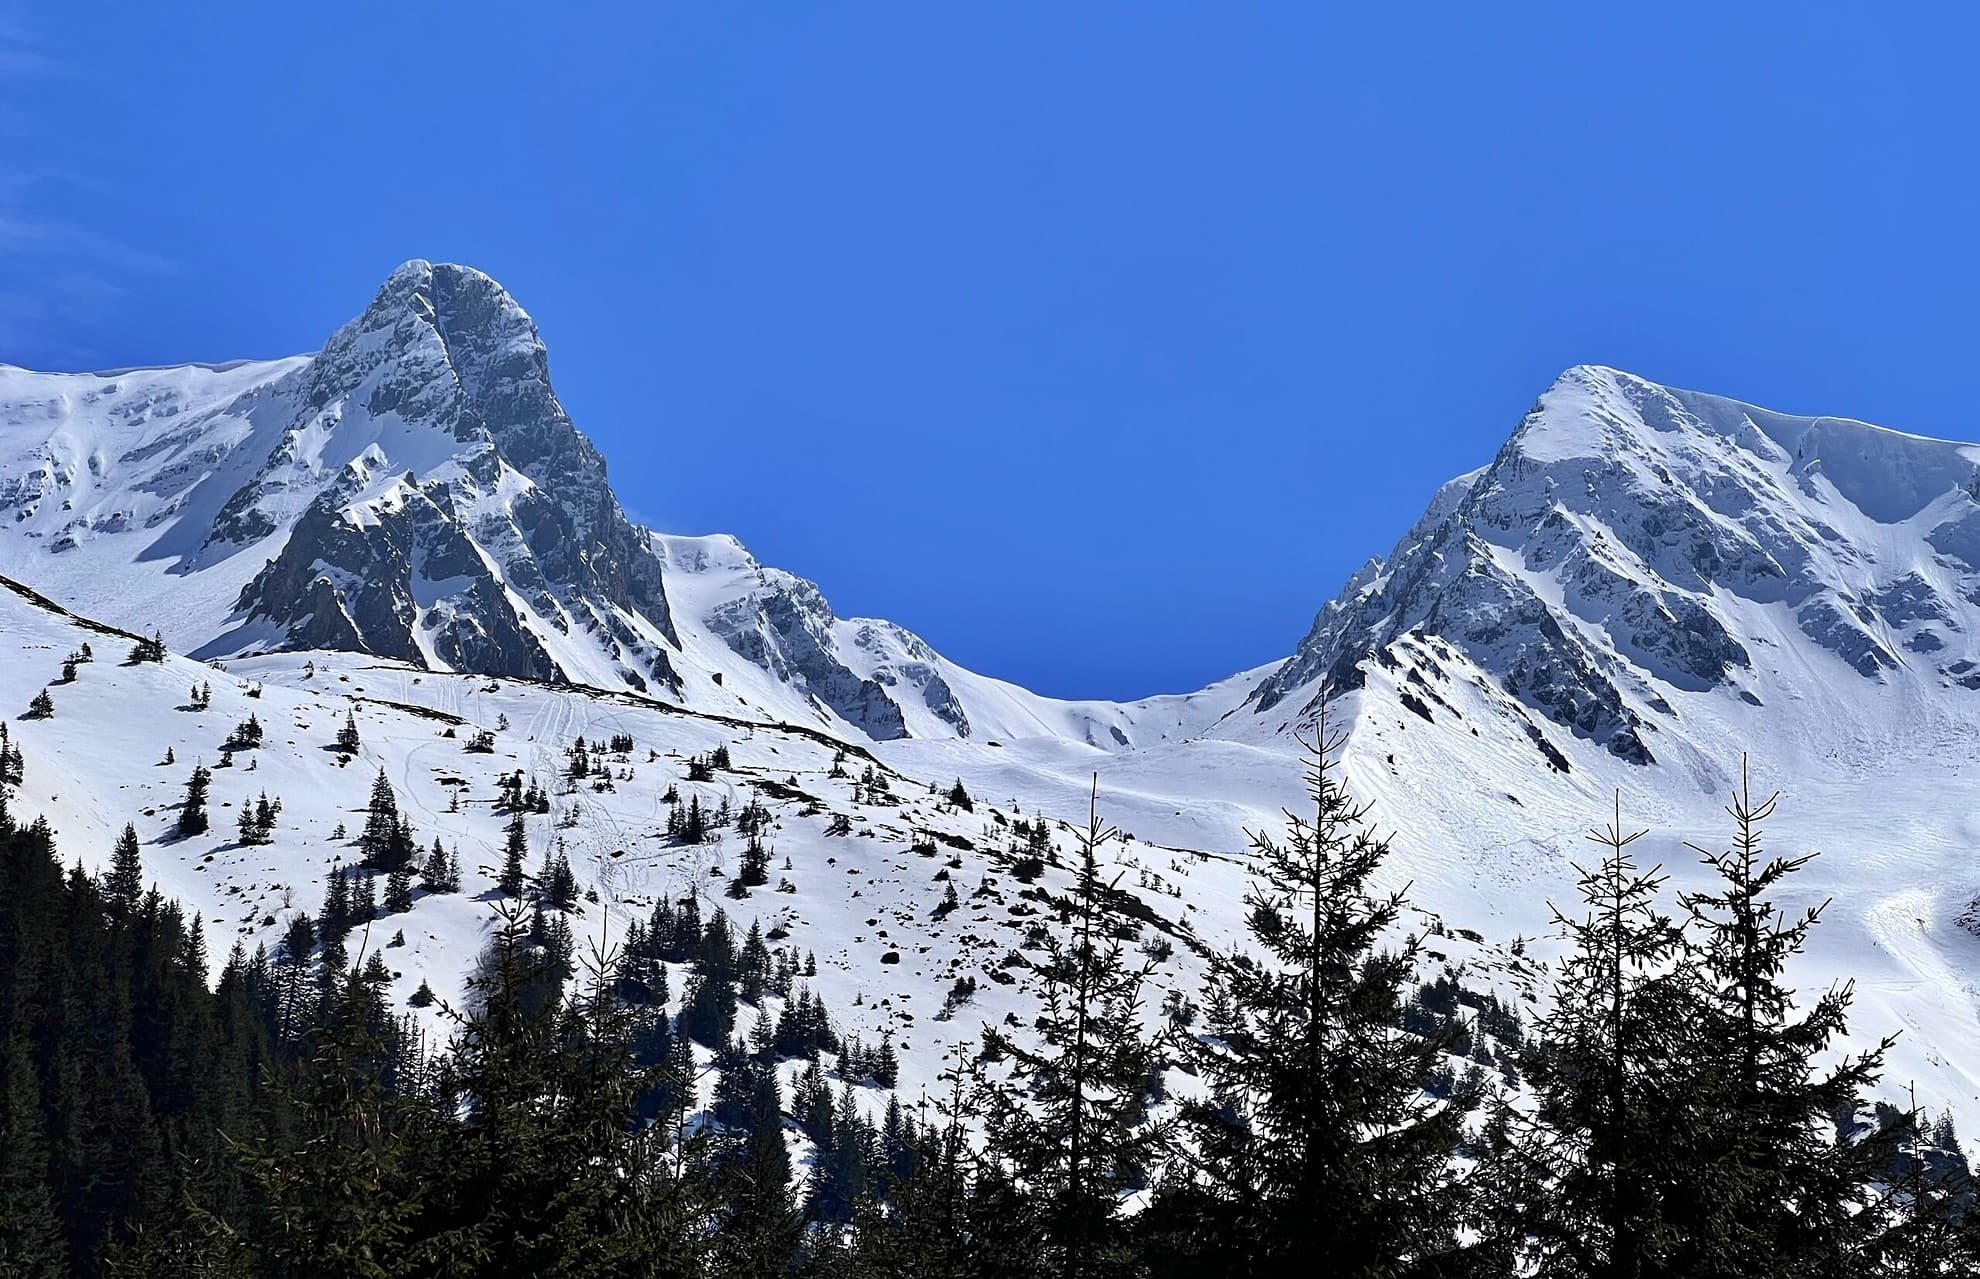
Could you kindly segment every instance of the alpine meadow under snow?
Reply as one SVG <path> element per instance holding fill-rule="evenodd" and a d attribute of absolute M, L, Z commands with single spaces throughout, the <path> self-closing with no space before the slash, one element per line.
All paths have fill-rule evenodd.
<path fill-rule="evenodd" d="M 1980 1124 L 1980 822 L 1964 807 L 1980 738 L 1980 449 L 1835 418 L 1794 417 L 1588 365 L 1566 370 L 1517 423 L 1495 458 L 1440 488 L 1417 523 L 1327 601 L 1286 659 L 1196 691 L 1126 703 L 1054 700 L 956 665 L 891 621 L 839 618 L 814 583 L 757 562 L 733 536 L 655 533 L 627 519 L 600 456 L 560 407 L 534 323 L 496 282 L 467 267 L 408 262 L 314 356 L 69 374 L 0 370 L 0 690 L 24 764 L 10 799 L 15 817 L 46 816 L 62 858 L 102 873 L 125 823 L 135 824 L 146 881 L 203 918 L 216 975 L 233 940 L 276 953 L 367 855 L 363 834 L 381 776 L 424 864 L 434 843 L 460 863 L 459 892 L 424 886 L 350 930 L 349 955 L 383 958 L 390 1001 L 441 1040 L 493 932 L 518 823 L 532 882 L 571 872 L 568 933 L 615 948 L 645 933 L 662 904 L 725 912 L 825 1003 L 842 1038 L 891 1052 L 899 1073 L 844 1071 L 866 1113 L 931 1105 L 990 1028 L 1022 1040 L 1037 1018 L 1054 897 L 1075 891 L 1090 797 L 1125 836 L 1100 844 L 1096 866 L 1136 928 L 1122 962 L 1148 966 L 1147 1022 L 1201 998 L 1207 971 L 1247 936 L 1252 832 L 1279 837 L 1299 809 L 1324 686 L 1346 786 L 1394 836 L 1378 889 L 1409 889 L 1404 925 L 1426 932 L 1422 970 L 1542 1016 L 1581 866 L 1601 857 L 1585 834 L 1612 819 L 1651 831 L 1632 853 L 1670 875 L 1672 893 L 1706 891 L 1714 873 L 1684 841 L 1721 848 L 1745 758 L 1757 792 L 1784 791 L 1767 846 L 1779 854 L 1821 853 L 1771 895 L 1788 915 L 1828 903 L 1787 976 L 1806 995 L 1854 981 L 1848 1047 L 1870 1048 L 1895 1031 L 1875 1097 Z M 179 819 L 194 766 L 211 769 L 208 830 L 184 832 Z M 241 816 L 264 793 L 281 807 L 259 832 Z M 164 660 L 126 662 L 133 645 L 156 633 Z M 708 815 L 710 838 L 681 839 L 685 811 Z M 45 687 L 50 712 L 18 719 Z"/>

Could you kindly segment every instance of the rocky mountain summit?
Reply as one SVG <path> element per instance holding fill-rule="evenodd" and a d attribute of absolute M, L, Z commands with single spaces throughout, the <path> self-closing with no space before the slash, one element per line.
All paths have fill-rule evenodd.
<path fill-rule="evenodd" d="M 676 641 L 658 561 L 617 503 L 598 452 L 574 427 L 551 389 L 546 351 L 530 318 L 494 280 L 469 268 L 412 261 L 393 273 L 364 313 L 336 333 L 318 356 L 281 389 L 297 404 L 294 416 L 259 472 L 223 506 L 209 540 L 234 545 L 250 544 L 282 527 L 288 494 L 313 492 L 277 556 L 243 590 L 237 602 L 248 622 L 271 622 L 285 647 L 351 649 L 460 669 L 549 679 L 577 675 L 554 655 L 540 633 L 587 636 L 632 686 L 674 682 L 664 645 Z"/>
<path fill-rule="evenodd" d="M 1665 388 L 1616 370 L 1583 365 L 1564 373 L 1530 410 L 1490 465 L 1452 481 L 1386 558 L 1370 561 L 1320 613 L 1292 657 L 1255 690 L 1250 709 L 1272 714 L 1324 676 L 1351 690 L 1404 634 L 1438 636 L 1459 648 L 1524 706 L 1626 761 L 1654 760 L 1657 734 L 1674 717 L 1670 692 L 1715 690 L 1760 705 L 1775 691 L 1763 670 L 1786 648 L 1833 669 L 1832 678 L 1878 682 L 1903 677 L 1972 690 L 1980 654 L 1980 449 L 1833 418 L 1792 417 L 1710 395 Z"/>
<path fill-rule="evenodd" d="M 546 352 L 530 316 L 492 279 L 470 268 L 411 261 L 392 273 L 367 309 L 310 358 L 83 375 L 0 370 L 0 422 L 6 443 L 0 502 L 13 525 L 8 565 L 123 623 L 161 626 L 174 642 L 206 656 L 317 648 L 361 651 L 443 668 L 647 689 L 676 683 L 668 651 L 678 643 L 657 558 L 616 501 L 601 456 L 571 423 L 551 388 Z"/>

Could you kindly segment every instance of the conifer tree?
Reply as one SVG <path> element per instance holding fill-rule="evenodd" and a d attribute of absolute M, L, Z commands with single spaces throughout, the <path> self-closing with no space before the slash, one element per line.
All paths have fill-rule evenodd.
<path fill-rule="evenodd" d="M 342 938 L 349 930 L 352 912 L 349 878 L 340 867 L 333 866 L 326 878 L 325 898 L 318 930 L 327 945 L 331 940 Z"/>
<path fill-rule="evenodd" d="M 361 869 L 350 880 L 349 886 L 350 892 L 349 908 L 351 926 L 356 927 L 368 924 L 374 920 L 377 914 L 376 887 L 373 874 Z"/>
<path fill-rule="evenodd" d="M 440 839 L 437 835 L 421 869 L 421 885 L 429 893 L 448 893 L 460 891 L 460 884 L 456 862 L 442 846 Z"/>
<path fill-rule="evenodd" d="M 1046 960 L 1039 966 L 1041 1013 L 1036 1022 L 1037 1046 L 988 1025 L 983 1032 L 986 1066 L 979 1085 L 990 1151 L 1002 1160 L 1036 1212 L 1044 1239 L 1039 1271 L 1074 1278 L 1126 1271 L 1130 1258 L 1119 1213 L 1123 1194 L 1142 1186 L 1165 1137 L 1150 1115 L 1148 1087 L 1158 1070 L 1157 1056 L 1141 1025 L 1142 994 L 1152 964 L 1131 962 L 1117 933 L 1109 886 L 1100 879 L 1098 854 L 1120 834 L 1098 817 L 1096 776 L 1087 826 L 1078 832 L 1080 864 L 1072 896 L 1064 905 L 1070 917 L 1070 936 L 1049 935 Z"/>
<path fill-rule="evenodd" d="M 746 1067 L 747 1095 L 741 1122 L 725 1138 L 715 1160 L 722 1208 L 711 1242 L 711 1260 L 718 1275 L 769 1279 L 790 1274 L 805 1222 L 791 1184 L 791 1165 L 782 1130 L 782 1106 L 777 1077 L 773 1070 Z"/>
<path fill-rule="evenodd" d="M 1570 947 L 1555 976 L 1552 1007 L 1540 1020 L 1522 1063 L 1535 1100 L 1530 1122 L 1506 1111 L 1505 1168 L 1494 1177 L 1530 1196 L 1515 1217 L 1528 1240 L 1529 1262 L 1539 1274 L 1626 1279 L 1667 1273 L 1675 1196 L 1687 1177 L 1681 1145 L 1695 1118 L 1679 1070 L 1685 1048 L 1682 1028 L 1699 996 L 1693 975 L 1681 964 L 1682 932 L 1657 903 L 1664 876 L 1639 868 L 1630 849 L 1647 832 L 1622 826 L 1619 796 L 1612 820 L 1586 837 L 1603 851 L 1601 860 L 1589 869 L 1576 866 L 1583 909 L 1578 918 L 1554 911 Z"/>
<path fill-rule="evenodd" d="M 202 764 L 196 764 L 188 780 L 186 793 L 176 824 L 178 835 L 189 837 L 205 833 L 209 827 L 209 820 L 206 809 L 206 802 L 211 780 L 211 771 Z"/>
<path fill-rule="evenodd" d="M 478 980 L 478 997 L 453 1042 L 445 1098 L 461 1098 L 460 1117 L 420 1144 L 416 1158 L 429 1185 L 435 1238 L 478 1272 L 551 1276 L 628 1275 L 698 1275 L 708 1239 L 709 1205 L 694 1137 L 663 1150 L 675 1127 L 634 1123 L 638 1101 L 658 1081 L 660 1069 L 635 1067 L 632 1052 L 633 1019 L 609 991 L 616 958 L 595 947 L 586 965 L 592 980 L 577 996 L 542 1001 L 541 958 L 519 905 L 506 903 Z"/>
<path fill-rule="evenodd" d="M 0 1043 L 0 1274 L 31 1279 L 63 1279 L 69 1272 L 49 1184 L 49 1166 L 40 1099 L 25 1028 L 19 1026 Z"/>
<path fill-rule="evenodd" d="M 20 786 L 24 778 L 24 758 L 17 743 L 12 742 L 6 723 L 0 721 L 0 789 Z"/>
<path fill-rule="evenodd" d="M 383 904 L 384 910 L 389 914 L 402 913 L 413 909 L 413 876 L 409 865 L 403 864 L 388 872 Z"/>
<path fill-rule="evenodd" d="M 527 850 L 527 835 L 523 814 L 519 811 L 512 816 L 506 832 L 503 868 L 497 884 L 501 892 L 510 897 L 520 897 L 524 883 L 524 860 Z"/>
<path fill-rule="evenodd" d="M 543 883 L 543 893 L 545 902 L 557 910 L 568 911 L 575 907 L 577 895 L 577 883 L 567 855 L 559 848 L 550 857 Z"/>
<path fill-rule="evenodd" d="M 1719 852 L 1689 844 L 1716 878 L 1711 887 L 1680 896 L 1688 922 L 1686 964 L 1698 974 L 1699 996 L 1688 1022 L 1693 1038 L 1682 1076 L 1699 1111 L 1697 1147 L 1686 1160 L 1698 1190 L 1684 1205 L 1677 1263 L 1696 1275 L 1841 1276 L 1855 1274 L 1867 1219 L 1856 1200 L 1892 1155 L 1883 1133 L 1859 1142 L 1837 1132 L 1837 1116 L 1853 1116 L 1879 1075 L 1891 1041 L 1823 1065 L 1829 1049 L 1846 1033 L 1852 991 L 1848 984 L 1832 986 L 1803 1005 L 1785 982 L 1785 971 L 1821 918 L 1823 904 L 1788 916 L 1772 900 L 1814 855 L 1777 856 L 1764 851 L 1763 825 L 1776 809 L 1779 793 L 1756 802 L 1743 758 L 1740 784 L 1725 809 L 1734 826 L 1730 846 Z"/>
<path fill-rule="evenodd" d="M 1894 1169 L 1885 1173 L 1885 1193 L 1873 1212 L 1876 1234 L 1867 1251 L 1862 1273 L 1875 1279 L 1928 1279 L 1980 1273 L 1980 1221 L 1974 1220 L 1975 1185 L 1955 1140 L 1926 1139 L 1926 1126 L 1913 1093 L 1908 1110 L 1898 1120 L 1895 1131 Z"/>
<path fill-rule="evenodd" d="M 747 838 L 741 857 L 739 870 L 735 883 L 739 895 L 751 888 L 767 884 L 770 853 L 758 834 L 752 833 Z"/>
<path fill-rule="evenodd" d="M 1289 812 L 1285 838 L 1254 834 L 1253 880 L 1244 900 L 1253 953 L 1235 952 L 1215 960 L 1208 979 L 1212 1004 L 1226 1011 L 1186 1047 L 1210 1094 L 1185 1112 L 1197 1177 L 1171 1189 L 1153 1215 L 1185 1224 L 1172 1247 L 1230 1272 L 1314 1270 L 1369 1279 L 1427 1271 L 1458 1248 L 1459 1187 L 1450 1166 L 1471 1097 L 1430 1098 L 1424 1090 L 1449 1042 L 1401 1029 L 1403 1008 L 1413 988 L 1420 941 L 1415 935 L 1393 936 L 1407 904 L 1401 892 L 1378 892 L 1373 880 L 1390 852 L 1364 805 L 1348 792 L 1340 756 L 1346 737 L 1331 725 L 1323 694 L 1306 772 L 1311 817 Z"/>
<path fill-rule="evenodd" d="M 413 1103 L 391 1088 L 383 1066 L 389 1053 L 375 1013 L 375 993 L 355 972 L 337 974 L 333 1013 L 318 1030 L 316 1050 L 299 1084 L 285 1090 L 307 1144 L 299 1150 L 266 1136 L 237 1146 L 239 1170 L 259 1195 L 268 1228 L 252 1231 L 232 1230 L 207 1213 L 212 1238 L 207 1260 L 221 1262 L 221 1273 L 361 1276 L 365 1279 L 391 1279 L 423 1273 L 441 1254 L 413 1237 L 425 1187 L 409 1170 L 404 1132 L 413 1122 Z"/>
<path fill-rule="evenodd" d="M 133 824 L 127 823 L 113 849 L 111 869 L 104 882 L 103 890 L 106 907 L 114 920 L 124 920 L 131 917 L 143 894 L 143 875 L 138 838 Z"/>
<path fill-rule="evenodd" d="M 389 870 L 400 825 L 400 817 L 394 791 L 381 765 L 374 780 L 368 804 L 366 822 L 359 839 L 363 864 Z"/>
<path fill-rule="evenodd" d="M 348 755 L 355 755 L 360 749 L 361 741 L 358 729 L 355 723 L 353 710 L 347 709 L 346 719 L 336 734 L 335 745 L 338 752 Z"/>

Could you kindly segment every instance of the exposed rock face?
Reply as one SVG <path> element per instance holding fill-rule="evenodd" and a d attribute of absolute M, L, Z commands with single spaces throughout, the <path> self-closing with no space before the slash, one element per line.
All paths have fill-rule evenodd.
<path fill-rule="evenodd" d="M 857 675 L 839 659 L 833 628 L 836 619 L 815 584 L 786 574 L 763 571 L 764 588 L 725 604 L 708 617 L 708 626 L 740 656 L 807 693 L 876 740 L 892 740 L 908 736 L 902 712 L 879 679 Z"/>
<path fill-rule="evenodd" d="M 839 618 L 815 582 L 762 565 L 731 537 L 657 537 L 685 618 L 693 618 L 721 648 L 879 741 L 914 736 L 970 736 L 974 728 L 962 700 L 944 670 L 956 671 L 916 635 L 889 621 Z"/>
<path fill-rule="evenodd" d="M 214 523 L 210 543 L 253 542 L 293 519 L 293 530 L 276 557 L 241 593 L 238 606 L 281 647 L 349 646 L 398 657 L 536 678 L 599 678 L 598 670 L 568 670 L 554 637 L 575 636 L 636 688 L 649 677 L 674 682 L 666 646 L 677 641 L 659 562 L 613 496 L 602 457 L 574 427 L 551 390 L 546 352 L 528 315 L 490 278 L 469 268 L 412 261 L 393 273 L 365 313 L 338 332 L 284 390 L 296 402 L 294 417 L 258 472 L 229 498 Z"/>
<path fill-rule="evenodd" d="M 1753 643 L 1778 620 L 1868 680 L 1899 666 L 1902 652 L 1975 658 L 1970 622 L 1980 594 L 1980 515 L 1973 447 L 1908 436 L 1838 419 L 1792 418 L 1720 398 L 1664 388 L 1613 370 L 1581 366 L 1564 374 L 1530 411 L 1491 465 L 1445 486 L 1417 526 L 1382 560 L 1370 561 L 1320 613 L 1292 658 L 1253 693 L 1253 706 L 1265 712 L 1329 675 L 1340 687 L 1358 687 L 1364 662 L 1406 633 L 1436 634 L 1456 644 L 1526 706 L 1625 759 L 1647 763 L 1646 716 L 1670 713 L 1663 692 L 1740 688 L 1754 664 Z"/>
<path fill-rule="evenodd" d="M 563 672 L 504 599 L 503 586 L 458 524 L 446 486 L 436 485 L 430 493 L 404 482 L 389 494 L 368 504 L 365 523 L 349 520 L 334 490 L 311 504 L 295 527 L 281 554 L 256 577 L 242 603 L 253 616 L 267 617 L 278 610 L 287 620 L 282 648 L 361 650 L 426 666 L 430 657 L 453 669 L 541 679 L 557 679 Z M 260 607 L 263 600 L 278 601 L 276 609 Z"/>

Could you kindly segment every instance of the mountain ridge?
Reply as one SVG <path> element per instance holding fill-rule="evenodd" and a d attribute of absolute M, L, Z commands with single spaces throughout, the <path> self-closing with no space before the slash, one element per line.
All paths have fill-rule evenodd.
<path fill-rule="evenodd" d="M 55 687 L 56 719 L 22 731 L 42 762 L 31 798 L 94 839 L 132 802 L 157 808 L 179 783 L 125 748 L 104 764 L 88 747 L 134 714 L 184 753 L 212 748 L 176 700 L 193 669 L 211 670 L 232 716 L 263 686 L 297 727 L 269 758 L 270 780 L 315 785 L 322 739 L 346 692 L 495 726 L 498 712 L 518 721 L 502 764 L 552 778 L 573 735 L 639 729 L 681 758 L 728 741 L 769 784 L 829 775 L 836 741 L 914 783 L 913 818 L 990 849 L 1008 832 L 938 811 L 952 778 L 1011 813 L 1083 814 L 1097 778 L 1105 810 L 1140 839 L 1129 879 L 1167 894 L 1206 945 L 1224 945 L 1241 927 L 1245 832 L 1274 829 L 1301 792 L 1298 747 L 1320 689 L 1332 683 L 1350 782 L 1398 826 L 1393 882 L 1453 924 L 1540 952 L 1590 811 L 1617 803 L 1657 830 L 1645 852 L 1691 883 L 1684 838 L 1706 835 L 1743 751 L 1796 791 L 1779 830 L 1783 847 L 1826 847 L 1790 906 L 1837 903 L 1800 979 L 1861 978 L 1866 1027 L 1911 1030 L 1898 1059 L 1942 1103 L 1980 1114 L 1980 938 L 1960 927 L 1980 889 L 1968 850 L 1980 829 L 1943 800 L 1971 788 L 1964 764 L 1980 734 L 1980 449 L 1838 419 L 1795 417 L 1585 364 L 1557 377 L 1487 463 L 1441 486 L 1406 533 L 1327 601 L 1289 657 L 1193 692 L 1122 702 L 1052 699 L 959 666 L 894 622 L 839 617 L 815 582 L 758 562 L 733 536 L 654 533 L 624 517 L 599 456 L 558 404 L 534 322 L 487 277 L 413 264 L 315 356 L 101 374 L 41 374 L 0 367 L 0 572 L 77 615 L 150 632 L 207 664 L 115 674 L 113 689 Z M 928 930 L 922 882 L 885 923 L 863 885 L 811 896 L 842 846 L 792 797 L 789 846 L 813 857 L 805 887 L 811 921 L 848 946 L 883 927 L 960 963 Z M 491 850 L 499 832 L 434 800 L 461 765 L 430 755 L 432 726 L 377 713 L 393 744 L 377 759 L 419 803 L 420 822 Z M 609 899 L 615 854 L 651 845 L 645 777 L 580 828 L 598 890 Z M 0 649 L 7 686 L 24 703 L 74 628 L 7 606 L 21 640 Z M 878 848 L 910 848 L 918 833 L 853 778 L 832 779 L 839 812 L 869 816 Z M 707 884 L 708 853 L 659 844 L 643 892 Z M 425 957 L 435 967 L 471 954 L 475 924 L 444 909 Z M 274 867 L 216 848 L 234 862 L 228 887 L 267 900 Z M 337 809 L 313 809 L 298 851 L 321 863 Z M 174 848 L 173 890 L 198 895 L 205 863 Z M 206 901 L 254 934 L 271 908 L 247 918 L 217 880 Z M 845 997 L 879 971 L 850 949 Z"/>

